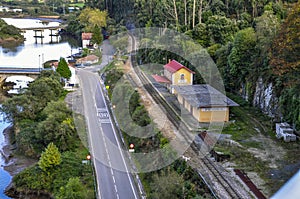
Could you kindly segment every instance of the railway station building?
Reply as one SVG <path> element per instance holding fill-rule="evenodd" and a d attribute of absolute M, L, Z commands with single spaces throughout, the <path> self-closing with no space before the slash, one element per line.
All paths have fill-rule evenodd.
<path fill-rule="evenodd" d="M 207 84 L 199 84 L 197 85 L 174 85 L 172 86 L 176 94 L 175 94 L 179 103 L 192 114 L 195 119 L 200 122 L 225 122 L 229 121 L 229 108 L 233 106 L 239 106 L 239 105 L 211 86 Z"/>
<path fill-rule="evenodd" d="M 193 76 L 195 73 L 188 68 L 183 65 L 175 60 L 172 60 L 164 66 L 164 76 L 170 83 L 165 84 L 170 91 L 170 92 L 174 94 L 175 91 L 174 90 L 172 86 L 175 85 L 192 85 L 193 83 Z"/>

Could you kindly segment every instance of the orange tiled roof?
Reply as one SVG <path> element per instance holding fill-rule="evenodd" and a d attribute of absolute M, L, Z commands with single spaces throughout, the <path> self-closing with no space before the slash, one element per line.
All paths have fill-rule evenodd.
<path fill-rule="evenodd" d="M 92 33 L 82 33 L 82 40 L 91 40 L 92 36 Z"/>

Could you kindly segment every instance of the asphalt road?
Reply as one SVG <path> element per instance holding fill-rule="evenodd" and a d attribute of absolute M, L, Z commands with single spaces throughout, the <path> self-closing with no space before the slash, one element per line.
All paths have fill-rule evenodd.
<path fill-rule="evenodd" d="M 95 71 L 107 64 L 110 58 L 111 54 L 104 54 L 102 60 L 102 64 L 95 67 L 77 70 L 77 74 L 79 78 L 81 87 L 84 106 L 84 111 L 87 123 L 92 159 L 95 168 L 97 183 L 98 198 L 109 199 L 131 199 L 140 198 L 139 192 L 134 182 L 133 177 L 130 171 L 131 169 L 128 158 L 127 151 L 122 150 L 122 144 L 119 140 L 112 124 L 111 117 L 108 110 L 101 87 L 102 85 L 99 75 Z"/>

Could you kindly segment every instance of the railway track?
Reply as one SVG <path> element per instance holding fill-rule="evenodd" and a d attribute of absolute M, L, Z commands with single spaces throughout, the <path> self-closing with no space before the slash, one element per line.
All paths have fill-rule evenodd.
<path fill-rule="evenodd" d="M 138 66 L 136 59 L 136 51 L 131 56 L 131 63 L 134 71 L 142 83 L 146 91 L 150 94 L 153 99 L 161 108 L 168 118 L 172 123 L 180 132 L 186 141 L 194 140 L 194 137 L 190 137 L 189 129 L 181 119 L 178 113 L 172 108 L 170 106 L 166 101 L 154 87 L 149 81 L 145 75 Z M 210 160 L 206 155 L 202 159 L 203 164 L 206 168 L 207 171 L 211 172 L 215 179 L 223 188 L 227 193 L 229 197 L 227 198 L 243 198 L 240 194 L 222 174 L 218 169 L 215 164 L 215 163 Z M 199 153 L 199 149 L 194 141 L 191 145 L 192 150 L 197 154 Z M 135 41 L 134 36 L 130 35 L 132 42 L 132 46 L 135 46 Z M 223 199 L 224 196 L 219 196 Z M 207 146 L 210 147 L 212 146 Z M 216 194 L 219 195 L 221 194 Z"/>

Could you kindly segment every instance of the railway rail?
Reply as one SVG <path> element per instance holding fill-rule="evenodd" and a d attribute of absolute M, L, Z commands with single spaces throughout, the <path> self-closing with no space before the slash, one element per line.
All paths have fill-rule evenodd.
<path fill-rule="evenodd" d="M 131 57 L 131 63 L 134 71 L 142 83 L 146 91 L 150 94 L 153 99 L 161 108 L 167 117 L 180 132 L 186 141 L 195 140 L 189 134 L 189 129 L 176 112 L 160 94 L 149 81 L 145 75 L 138 66 L 136 59 L 136 52 L 133 52 L 130 57 Z M 206 168 L 206 170 L 210 171 L 214 177 L 227 193 L 230 198 L 244 198 L 240 194 L 222 174 L 218 169 L 215 164 L 215 163 L 210 160 L 207 156 L 202 157 L 203 164 Z M 194 141 L 191 145 L 192 150 L 197 154 L 199 153 L 199 149 Z M 135 46 L 135 39 L 130 33 L 129 35 L 132 40 L 132 46 Z M 210 147 L 212 146 L 207 146 Z"/>

